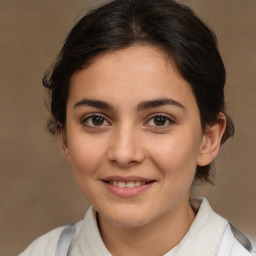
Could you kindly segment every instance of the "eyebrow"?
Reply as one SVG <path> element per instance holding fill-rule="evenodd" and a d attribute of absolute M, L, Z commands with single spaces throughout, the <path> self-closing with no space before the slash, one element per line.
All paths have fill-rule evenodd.
<path fill-rule="evenodd" d="M 166 105 L 171 105 L 176 106 L 184 110 L 186 109 L 184 105 L 183 105 L 179 102 L 169 98 L 161 98 L 163 99 L 150 100 L 141 102 L 137 107 L 137 111 L 139 111 L 146 110 L 146 109 L 158 107 Z"/>
<path fill-rule="evenodd" d="M 114 109 L 113 105 L 111 105 L 103 101 L 99 100 L 85 99 L 83 99 L 79 101 L 74 105 L 74 108 L 81 106 L 89 106 L 101 109 L 112 110 Z"/>
<path fill-rule="evenodd" d="M 181 103 L 172 99 L 168 98 L 162 98 L 160 99 L 144 101 L 138 104 L 137 109 L 136 107 L 137 112 L 139 112 L 147 109 L 154 108 L 166 105 L 169 105 L 176 106 L 184 110 L 187 109 Z M 84 98 L 76 103 L 74 106 L 74 108 L 81 106 L 89 106 L 101 109 L 109 110 L 113 110 L 114 108 L 114 106 L 113 105 L 103 101 L 99 100 L 88 99 Z"/>

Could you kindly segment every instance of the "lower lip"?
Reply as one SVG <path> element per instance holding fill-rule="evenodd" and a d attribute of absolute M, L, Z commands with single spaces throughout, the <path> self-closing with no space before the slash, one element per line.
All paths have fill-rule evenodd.
<path fill-rule="evenodd" d="M 126 197 L 126 198 L 130 197 L 134 197 L 140 194 L 150 188 L 154 183 L 155 182 L 151 182 L 137 187 L 129 188 L 121 188 L 110 184 L 105 182 L 103 182 L 107 189 L 113 194 L 120 197 Z"/>

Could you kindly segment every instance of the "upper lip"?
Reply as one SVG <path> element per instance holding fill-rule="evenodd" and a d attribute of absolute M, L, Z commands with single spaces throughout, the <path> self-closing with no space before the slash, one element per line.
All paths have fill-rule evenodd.
<path fill-rule="evenodd" d="M 126 176 L 128 177 L 120 176 L 108 176 L 103 178 L 100 180 L 105 181 L 115 181 L 128 182 L 133 181 L 150 182 L 154 180 L 150 179 L 137 176 Z"/>

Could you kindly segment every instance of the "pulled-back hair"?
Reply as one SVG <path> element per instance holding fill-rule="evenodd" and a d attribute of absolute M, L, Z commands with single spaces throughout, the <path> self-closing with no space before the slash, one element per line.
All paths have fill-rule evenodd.
<path fill-rule="evenodd" d="M 60 127 L 65 127 L 66 117 L 66 107 L 71 76 L 75 71 L 86 68 L 94 57 L 100 54 L 126 48 L 135 44 L 145 44 L 157 47 L 165 52 L 174 62 L 181 76 L 190 84 L 196 99 L 200 112 L 202 131 L 208 125 L 213 125 L 219 121 L 218 116 L 219 112 L 225 113 L 227 120 L 226 129 L 222 138 L 222 144 L 234 133 L 233 122 L 225 112 L 224 89 L 226 75 L 225 68 L 218 50 L 216 37 L 212 31 L 195 15 L 191 9 L 172 0 L 114 0 L 88 13 L 76 24 L 69 34 L 54 66 L 51 71 L 46 73 L 43 79 L 44 86 L 49 90 L 50 100 L 51 117 L 48 122 L 48 129 L 51 134 L 56 134 Z M 211 182 L 211 165 L 197 167 L 196 178 L 202 181 Z"/>

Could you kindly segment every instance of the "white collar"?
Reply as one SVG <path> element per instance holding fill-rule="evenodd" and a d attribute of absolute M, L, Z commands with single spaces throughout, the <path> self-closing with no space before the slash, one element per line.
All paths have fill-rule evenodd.
<path fill-rule="evenodd" d="M 190 202 L 193 208 L 198 211 L 196 217 L 187 233 L 178 245 L 172 250 L 163 256 L 182 256 L 186 255 L 201 256 L 213 256 L 217 254 L 219 245 L 226 227 L 229 222 L 214 212 L 208 202 L 206 198 L 191 198 Z"/>

